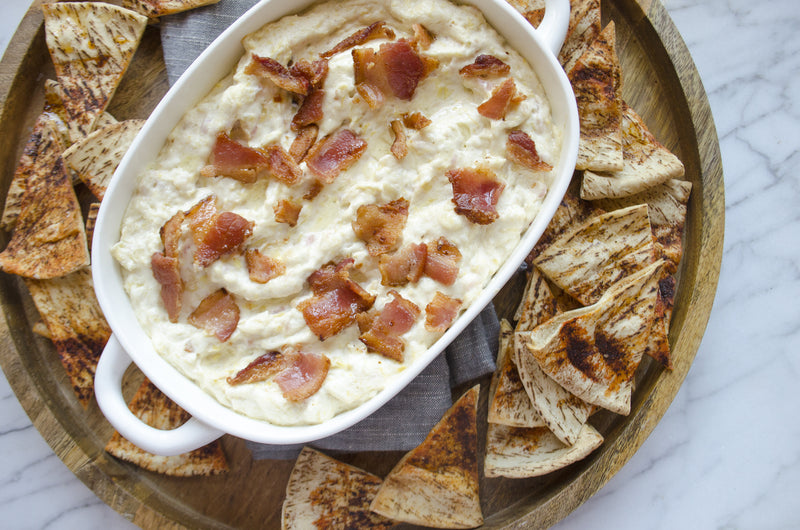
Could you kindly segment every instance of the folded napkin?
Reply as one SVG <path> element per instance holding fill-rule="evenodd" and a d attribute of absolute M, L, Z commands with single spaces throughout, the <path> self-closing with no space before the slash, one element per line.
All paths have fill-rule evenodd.
<path fill-rule="evenodd" d="M 375 413 L 348 429 L 327 438 L 310 443 L 315 447 L 331 452 L 410 450 L 421 443 L 429 431 L 452 404 L 451 388 L 489 373 L 495 369 L 495 359 L 498 346 L 499 323 L 493 307 L 490 303 L 442 354 L 438 357 L 401 392 Z M 222 0 L 217 4 L 162 18 L 161 24 L 161 39 L 169 82 L 173 84 L 199 54 L 225 29 L 254 4 L 257 0 Z M 298 455 L 303 445 L 274 446 L 247 442 L 255 459 L 291 459 Z"/>

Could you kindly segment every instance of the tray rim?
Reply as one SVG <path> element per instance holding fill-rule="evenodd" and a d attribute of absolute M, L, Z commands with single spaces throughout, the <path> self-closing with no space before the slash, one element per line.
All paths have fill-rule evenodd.
<path fill-rule="evenodd" d="M 693 318 L 693 329 L 682 328 L 675 347 L 689 352 L 671 373 L 661 374 L 639 408 L 631 413 L 618 436 L 604 447 L 601 454 L 573 481 L 555 493 L 541 499 L 536 505 L 512 506 L 504 510 L 504 518 L 490 527 L 516 528 L 547 527 L 560 521 L 591 497 L 633 456 L 657 425 L 675 397 L 677 390 L 667 399 L 655 399 L 670 386 L 680 387 L 696 355 L 710 316 L 721 265 L 724 222 L 724 185 L 719 143 L 706 93 L 687 47 L 670 16 L 659 0 L 630 0 L 641 12 L 641 23 L 649 24 L 658 37 L 674 70 L 676 58 L 683 60 L 683 72 L 674 72 L 682 89 L 697 142 L 703 211 L 713 210 L 714 216 L 699 216 L 698 245 L 699 259 L 689 303 Z M 219 521 L 197 520 L 180 522 L 169 516 L 170 507 L 161 505 L 165 513 L 146 503 L 147 495 L 140 496 L 124 487 L 98 465 L 103 455 L 91 447 L 91 440 L 70 438 L 54 408 L 55 404 L 42 400 L 35 391 L 37 385 L 23 365 L 11 333 L 11 323 L 4 307 L 0 307 L 0 365 L 6 374 L 25 375 L 15 379 L 7 377 L 9 384 L 32 423 L 53 451 L 76 476 L 105 503 L 125 518 L 144 527 L 183 528 L 186 523 L 220 525 Z M 28 58 L 32 45 L 44 30 L 40 6 L 44 0 L 34 0 L 10 41 L 0 64 L 0 112 L 5 113 L 6 104 L 13 87 L 25 73 L 21 68 Z M 633 439 L 624 435 L 636 431 Z"/>

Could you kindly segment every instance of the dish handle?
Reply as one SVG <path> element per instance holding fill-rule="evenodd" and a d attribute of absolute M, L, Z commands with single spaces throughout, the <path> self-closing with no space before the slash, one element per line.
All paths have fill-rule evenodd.
<path fill-rule="evenodd" d="M 546 0 L 544 16 L 536 31 L 552 54 L 557 57 L 564 42 L 567 33 L 571 8 L 569 0 Z"/>
<path fill-rule="evenodd" d="M 95 393 L 98 404 L 105 417 L 122 436 L 140 448 L 156 455 L 169 456 L 181 454 L 201 447 L 222 436 L 223 432 L 200 421 L 193 417 L 181 426 L 171 430 L 161 430 L 149 426 L 131 412 L 122 394 L 122 378 L 132 361 L 113 334 L 112 334 L 98 362 L 95 375 Z"/>

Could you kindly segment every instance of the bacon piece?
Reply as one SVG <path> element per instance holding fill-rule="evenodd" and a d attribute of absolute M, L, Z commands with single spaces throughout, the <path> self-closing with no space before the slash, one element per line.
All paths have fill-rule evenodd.
<path fill-rule="evenodd" d="M 206 177 L 228 177 L 246 183 L 256 182 L 259 170 L 269 167 L 269 161 L 263 152 L 241 144 L 233 140 L 224 132 L 219 132 L 210 156 L 208 165 L 201 169 L 201 174 Z"/>
<path fill-rule="evenodd" d="M 358 160 L 367 148 L 367 143 L 355 133 L 348 129 L 340 129 L 315 145 L 308 154 L 306 161 L 309 170 L 321 181 L 326 184 L 333 182 L 339 174 L 347 169 Z"/>
<path fill-rule="evenodd" d="M 509 78 L 500 85 L 494 89 L 489 99 L 478 106 L 478 113 L 490 119 L 503 119 L 511 105 L 516 100 L 516 86 L 513 80 Z"/>
<path fill-rule="evenodd" d="M 540 159 L 536 149 L 535 143 L 528 134 L 520 130 L 512 130 L 508 136 L 506 144 L 506 150 L 508 158 L 514 162 L 535 171 L 551 171 L 553 167 Z"/>
<path fill-rule="evenodd" d="M 424 50 L 429 48 L 432 43 L 434 39 L 433 35 L 422 25 L 415 22 L 412 26 L 414 36 L 411 44 Z"/>
<path fill-rule="evenodd" d="M 273 207 L 276 222 L 285 223 L 292 227 L 294 227 L 297 223 L 299 215 L 302 209 L 302 205 L 290 200 L 282 199 Z"/>
<path fill-rule="evenodd" d="M 303 199 L 311 201 L 321 192 L 324 186 L 321 182 L 317 180 L 313 180 L 310 184 L 306 192 L 303 196 Z"/>
<path fill-rule="evenodd" d="M 415 130 L 420 130 L 430 125 L 431 122 L 432 121 L 419 112 L 414 112 L 412 113 L 406 113 L 402 115 L 403 123 L 407 128 Z"/>
<path fill-rule="evenodd" d="M 186 216 L 186 215 L 183 211 L 179 211 L 160 227 L 160 236 L 164 249 L 164 253 L 165 257 L 178 258 L 178 248 L 181 231 L 181 226 Z"/>
<path fill-rule="evenodd" d="M 371 109 L 375 110 L 381 107 L 385 100 L 383 93 L 378 87 L 369 83 L 363 82 L 356 84 L 356 89 Z"/>
<path fill-rule="evenodd" d="M 281 352 L 271 351 L 264 354 L 254 360 L 232 377 L 227 377 L 227 381 L 231 386 L 260 382 L 273 378 L 280 388 L 284 397 L 290 401 L 302 401 L 317 392 L 327 376 L 330 364 L 330 360 L 325 356 L 320 354 L 295 351 L 284 347 Z"/>
<path fill-rule="evenodd" d="M 510 71 L 510 66 L 493 55 L 484 54 L 477 56 L 473 63 L 465 66 L 459 70 L 459 74 L 465 77 L 479 77 L 483 78 L 507 76 Z"/>
<path fill-rule="evenodd" d="M 497 218 L 498 214 L 495 207 L 504 188 L 504 184 L 498 180 L 495 174 L 487 168 L 480 167 L 476 168 L 461 168 L 448 170 L 446 174 L 452 186 L 453 192 L 453 201 L 456 213 L 463 215 L 472 223 L 481 224 L 490 224 Z"/>
<path fill-rule="evenodd" d="M 383 44 L 379 49 L 378 56 L 387 77 L 388 84 L 394 96 L 402 100 L 411 100 L 418 84 L 429 72 L 430 64 L 425 62 L 417 53 L 407 41 L 402 40 L 396 42 Z"/>
<path fill-rule="evenodd" d="M 285 273 L 286 267 L 282 262 L 264 255 L 257 249 L 249 249 L 244 253 L 250 280 L 254 282 L 263 284 Z"/>
<path fill-rule="evenodd" d="M 409 203 L 406 199 L 400 198 L 382 205 L 374 204 L 362 205 L 357 208 L 356 220 L 351 223 L 354 232 L 357 237 L 366 243 L 368 253 L 372 256 L 377 256 L 397 249 L 401 239 L 403 229 L 407 220 Z"/>
<path fill-rule="evenodd" d="M 320 59 L 312 62 L 301 60 L 291 66 L 289 70 L 290 74 L 296 77 L 305 77 L 313 88 L 321 88 L 328 74 L 329 68 L 327 59 Z"/>
<path fill-rule="evenodd" d="M 424 272 L 427 259 L 428 246 L 423 243 L 419 244 L 410 244 L 391 254 L 384 254 L 379 257 L 379 267 L 382 279 L 381 282 L 383 286 L 400 286 L 405 285 L 410 282 L 415 283 L 419 280 Z"/>
<path fill-rule="evenodd" d="M 238 250 L 246 238 L 251 235 L 253 223 L 232 212 L 217 213 L 216 197 L 212 195 L 196 203 L 185 215 L 189 220 L 190 229 L 196 246 L 194 258 L 195 262 L 202 267 L 206 267 L 221 256 Z"/>
<path fill-rule="evenodd" d="M 322 104 L 325 92 L 321 89 L 312 89 L 308 95 L 303 100 L 302 104 L 293 118 L 291 124 L 291 130 L 298 131 L 304 127 L 318 122 L 322 120 L 324 116 Z"/>
<path fill-rule="evenodd" d="M 189 323 L 213 335 L 222 342 L 226 342 L 237 328 L 240 314 L 239 308 L 232 296 L 224 288 L 218 290 L 206 297 L 190 315 L 188 319 Z"/>
<path fill-rule="evenodd" d="M 368 350 L 398 362 L 402 362 L 405 342 L 400 336 L 411 329 L 420 313 L 420 309 L 412 302 L 402 297 L 397 291 L 392 290 L 388 292 L 394 298 L 385 305 L 378 316 L 371 319 L 367 330 L 360 335 L 359 340 L 367 346 Z"/>
<path fill-rule="evenodd" d="M 391 120 L 390 127 L 394 134 L 394 140 L 390 150 L 397 160 L 401 160 L 406 156 L 408 152 L 406 136 L 403 124 L 400 120 Z"/>
<path fill-rule="evenodd" d="M 316 353 L 297 352 L 291 359 L 291 363 L 275 376 L 274 380 L 280 388 L 285 399 L 294 402 L 302 401 L 311 396 L 319 390 L 327 376 L 331 362 L 327 356 Z"/>
<path fill-rule="evenodd" d="M 392 29 L 386 26 L 384 21 L 379 21 L 357 31 L 350 35 L 340 42 L 335 45 L 332 49 L 320 54 L 321 57 L 328 58 L 354 47 L 379 38 L 394 39 L 395 35 Z"/>
<path fill-rule="evenodd" d="M 201 267 L 205 268 L 224 255 L 240 250 L 245 241 L 252 233 L 253 223 L 239 215 L 232 212 L 222 212 L 215 216 L 209 225 L 208 229 L 200 240 L 194 255 L 195 262 Z"/>
<path fill-rule="evenodd" d="M 376 53 L 372 49 L 364 48 L 353 50 L 355 82 L 358 91 L 367 101 L 371 108 L 377 108 L 383 101 L 383 96 L 390 95 L 402 100 L 411 100 L 420 81 L 430 73 L 439 63 L 435 59 L 420 56 L 408 41 L 402 39 L 395 42 L 382 44 Z"/>
<path fill-rule="evenodd" d="M 277 86 L 290 92 L 304 96 L 308 94 L 311 88 L 311 82 L 303 75 L 295 75 L 287 68 L 274 59 L 267 57 L 262 57 L 252 53 L 250 62 L 245 68 L 245 73 L 251 75 L 256 75 L 272 82 Z"/>
<path fill-rule="evenodd" d="M 268 162 L 267 170 L 269 175 L 281 182 L 287 185 L 292 185 L 296 183 L 302 175 L 302 171 L 299 166 L 291 156 L 280 145 L 275 144 L 264 147 L 263 150 Z"/>
<path fill-rule="evenodd" d="M 233 376 L 226 379 L 228 383 L 233 386 L 264 381 L 277 374 L 287 366 L 287 356 L 278 351 L 269 351 L 254 360 Z"/>
<path fill-rule="evenodd" d="M 424 268 L 424 274 L 436 281 L 445 285 L 452 285 L 456 280 L 459 270 L 459 263 L 462 257 L 461 253 L 456 246 L 444 237 L 440 237 L 436 242 L 427 244 L 426 258 Z"/>
<path fill-rule="evenodd" d="M 448 329 L 457 316 L 462 303 L 461 300 L 447 296 L 437 290 L 432 301 L 425 307 L 426 315 L 425 326 L 426 330 L 433 332 L 443 332 Z"/>
<path fill-rule="evenodd" d="M 168 257 L 161 253 L 154 253 L 151 258 L 151 267 L 154 277 L 161 287 L 160 291 L 160 295 L 168 315 L 170 322 L 177 323 L 182 305 L 182 296 L 184 284 L 180 274 L 180 266 L 177 257 Z"/>
<path fill-rule="evenodd" d="M 378 61 L 378 56 L 374 50 L 370 48 L 358 48 L 351 51 L 354 65 L 354 77 L 356 89 L 372 110 L 382 107 L 385 100 L 385 94 L 390 94 L 391 92 L 386 75 Z"/>
<path fill-rule="evenodd" d="M 310 149 L 316 141 L 319 129 L 317 125 L 311 124 L 297 130 L 297 134 L 290 147 L 289 154 L 297 164 L 300 164 L 305 158 Z"/>
<path fill-rule="evenodd" d="M 348 326 L 355 322 L 356 315 L 371 308 L 374 303 L 375 297 L 366 291 L 358 284 L 349 278 L 349 270 L 355 262 L 351 257 L 335 264 L 326 265 L 311 274 L 307 280 L 314 295 L 298 304 L 298 308 L 302 313 L 307 324 L 320 340 L 324 340 L 338 333 Z"/>

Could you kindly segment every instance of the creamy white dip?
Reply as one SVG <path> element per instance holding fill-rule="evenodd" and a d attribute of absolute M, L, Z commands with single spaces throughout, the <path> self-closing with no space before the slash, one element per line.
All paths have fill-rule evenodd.
<path fill-rule="evenodd" d="M 476 9 L 438 0 L 350 0 L 320 4 L 300 16 L 290 16 L 268 25 L 243 40 L 246 52 L 236 68 L 180 121 L 153 164 L 142 176 L 128 207 L 113 255 L 123 269 L 124 284 L 138 319 L 159 354 L 221 403 L 245 415 L 280 425 L 316 424 L 361 404 L 379 392 L 391 378 L 411 365 L 441 334 L 426 331 L 424 309 L 438 290 L 469 305 L 505 260 L 535 216 L 546 191 L 550 173 L 536 173 L 506 159 L 505 145 L 509 130 L 522 129 L 534 140 L 541 160 L 556 166 L 563 132 L 554 127 L 542 87 L 529 65 L 488 25 Z M 243 71 L 252 53 L 286 63 L 313 59 L 355 31 L 377 21 L 385 21 L 398 38 L 413 38 L 412 24 L 421 24 L 436 37 L 424 54 L 439 61 L 438 67 L 420 83 L 411 102 L 389 97 L 379 110 L 371 110 L 355 89 L 351 50 L 330 57 L 319 138 L 346 125 L 369 143 L 361 158 L 311 201 L 303 200 L 304 183 L 290 187 L 267 177 L 247 185 L 230 178 L 201 177 L 218 133 L 239 124 L 253 147 L 279 142 L 287 151 L 294 137 L 289 124 L 298 107 L 275 86 Z M 458 278 L 450 287 L 426 277 L 396 290 L 423 310 L 414 327 L 402 337 L 406 343 L 402 364 L 366 350 L 355 324 L 321 343 L 308 327 L 296 305 L 310 296 L 305 278 L 324 265 L 352 256 L 358 266 L 357 282 L 376 297 L 376 309 L 390 300 L 374 259 L 350 226 L 360 205 L 393 201 L 403 196 L 410 204 L 402 244 L 433 241 L 445 235 L 462 253 Z M 251 281 L 242 255 L 226 255 L 203 270 L 187 259 L 181 260 L 185 289 L 179 323 L 170 323 L 151 269 L 151 255 L 163 249 L 158 229 L 179 210 L 186 210 L 210 194 L 217 195 L 219 211 L 232 211 L 255 223 L 247 246 L 284 263 L 287 272 L 263 285 Z M 288 344 L 328 355 L 332 365 L 321 389 L 301 403 L 287 401 L 274 381 L 232 386 L 225 380 L 266 352 Z M 506 186 L 497 205 L 499 216 L 491 225 L 476 225 L 454 211 L 452 187 L 446 176 L 447 169 L 480 165 L 490 168 Z M 503 79 L 465 79 L 458 71 L 481 54 L 492 54 L 509 65 L 518 91 L 527 96 L 499 121 L 478 115 L 477 108 Z M 187 316 L 202 300 L 222 286 L 232 293 L 242 313 L 236 331 L 225 343 L 187 322 Z M 422 112 L 432 123 L 419 131 L 407 130 L 408 155 L 398 161 L 390 152 L 393 136 L 388 124 L 406 112 Z M 280 199 L 292 199 L 304 204 L 296 227 L 276 222 L 273 207 Z M 375 40 L 362 45 L 377 48 L 384 40 Z M 305 184 L 313 179 L 303 162 Z"/>

